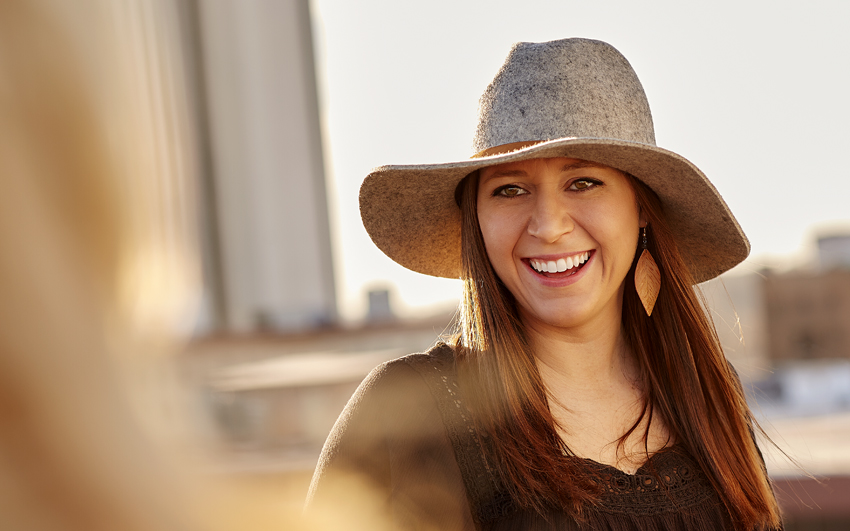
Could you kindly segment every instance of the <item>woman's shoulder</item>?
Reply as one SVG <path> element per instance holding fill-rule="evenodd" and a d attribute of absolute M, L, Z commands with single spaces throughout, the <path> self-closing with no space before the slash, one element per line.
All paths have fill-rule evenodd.
<path fill-rule="evenodd" d="M 379 364 L 366 376 L 352 396 L 337 422 L 335 432 L 346 431 L 354 428 L 359 432 L 387 435 L 387 431 L 393 432 L 397 429 L 412 429 L 408 421 L 432 416 L 439 402 L 439 390 L 435 387 L 439 381 L 453 380 L 454 352 L 451 346 L 439 342 L 426 352 L 411 354 Z"/>
<path fill-rule="evenodd" d="M 424 352 L 409 354 L 386 362 L 378 366 L 373 372 L 383 373 L 385 371 L 390 371 L 397 370 L 401 366 L 406 366 L 411 368 L 418 372 L 429 369 L 438 370 L 448 370 L 453 366 L 455 358 L 455 352 L 454 347 L 440 341 Z"/>
<path fill-rule="evenodd" d="M 411 354 L 394 360 L 389 364 L 404 364 L 422 376 L 427 378 L 435 374 L 439 374 L 443 376 L 453 376 L 456 374 L 455 363 L 455 351 L 453 347 L 443 342 L 438 342 L 426 352 Z"/>
<path fill-rule="evenodd" d="M 366 394 L 384 394 L 391 393 L 395 390 L 403 390 L 405 394 L 409 396 L 416 391 L 433 390 L 434 380 L 454 380 L 456 372 L 455 367 L 455 356 L 453 347 L 441 342 L 439 342 L 425 352 L 409 354 L 383 363 L 374 368 L 366 377 L 361 384 L 355 396 Z"/>
<path fill-rule="evenodd" d="M 309 494 L 309 505 L 343 513 L 339 507 L 356 492 L 370 490 L 380 511 L 391 506 L 391 519 L 395 526 L 403 528 L 471 529 L 471 516 L 463 487 L 463 481 L 441 413 L 440 402 L 434 383 L 450 372 L 454 358 L 453 349 L 441 343 L 425 352 L 409 355 L 380 364 L 364 380 L 340 416 L 329 436 L 318 462 Z M 362 481 L 364 486 L 348 488 L 341 495 L 335 486 L 352 478 Z M 407 525 L 408 522 L 426 522 L 430 525 Z"/>

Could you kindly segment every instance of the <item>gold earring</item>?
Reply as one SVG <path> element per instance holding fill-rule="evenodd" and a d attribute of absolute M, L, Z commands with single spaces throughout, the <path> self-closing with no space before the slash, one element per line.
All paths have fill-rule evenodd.
<path fill-rule="evenodd" d="M 659 293 L 661 283 L 660 272 L 655 261 L 647 248 L 646 228 L 644 226 L 642 234 L 642 246 L 643 250 L 635 268 L 635 285 L 637 293 L 641 301 L 648 316 L 650 317 Z"/>

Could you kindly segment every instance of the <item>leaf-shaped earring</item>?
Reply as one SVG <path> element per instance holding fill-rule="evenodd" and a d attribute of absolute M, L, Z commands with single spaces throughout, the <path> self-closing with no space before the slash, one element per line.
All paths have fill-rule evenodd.
<path fill-rule="evenodd" d="M 648 316 L 650 317 L 659 293 L 661 283 L 660 272 L 656 263 L 647 248 L 647 242 L 646 229 L 644 226 L 642 234 L 642 252 L 635 268 L 635 285 L 637 293 L 641 301 Z"/>

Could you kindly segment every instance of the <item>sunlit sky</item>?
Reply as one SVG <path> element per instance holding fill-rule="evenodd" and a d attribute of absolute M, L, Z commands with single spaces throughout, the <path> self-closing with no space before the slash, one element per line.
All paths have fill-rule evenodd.
<path fill-rule="evenodd" d="M 445 162 L 469 158 L 479 97 L 504 60 L 512 42 L 584 37 L 608 41 L 623 53 L 638 73 L 652 108 L 658 145 L 683 155 L 703 170 L 719 190 L 752 242 L 752 257 L 739 269 L 754 270 L 767 265 L 802 264 L 812 252 L 816 234 L 850 228 L 850 166 L 844 161 L 850 150 L 850 2 L 844 0 L 796 2 L 768 1 L 705 2 L 653 1 L 584 2 L 528 0 L 522 2 L 443 0 L 416 1 L 392 0 L 311 0 L 325 141 L 339 303 L 343 316 L 354 320 L 365 311 L 366 289 L 390 287 L 396 310 L 406 315 L 448 306 L 459 295 L 460 282 L 411 273 L 387 258 L 372 244 L 358 217 L 358 187 L 371 168 L 379 165 Z"/>

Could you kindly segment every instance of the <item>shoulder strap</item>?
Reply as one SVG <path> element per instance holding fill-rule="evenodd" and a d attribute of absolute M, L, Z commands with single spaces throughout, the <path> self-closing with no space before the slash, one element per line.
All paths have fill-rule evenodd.
<path fill-rule="evenodd" d="M 463 402 L 461 390 L 458 385 L 455 358 L 453 348 L 443 343 L 439 343 L 426 353 L 409 356 L 403 359 L 423 377 L 438 406 L 461 472 L 473 516 L 479 527 L 495 519 L 513 512 L 510 495 L 503 486 L 500 475 L 486 459 L 483 444 L 486 444 L 476 430 L 469 411 Z"/>

